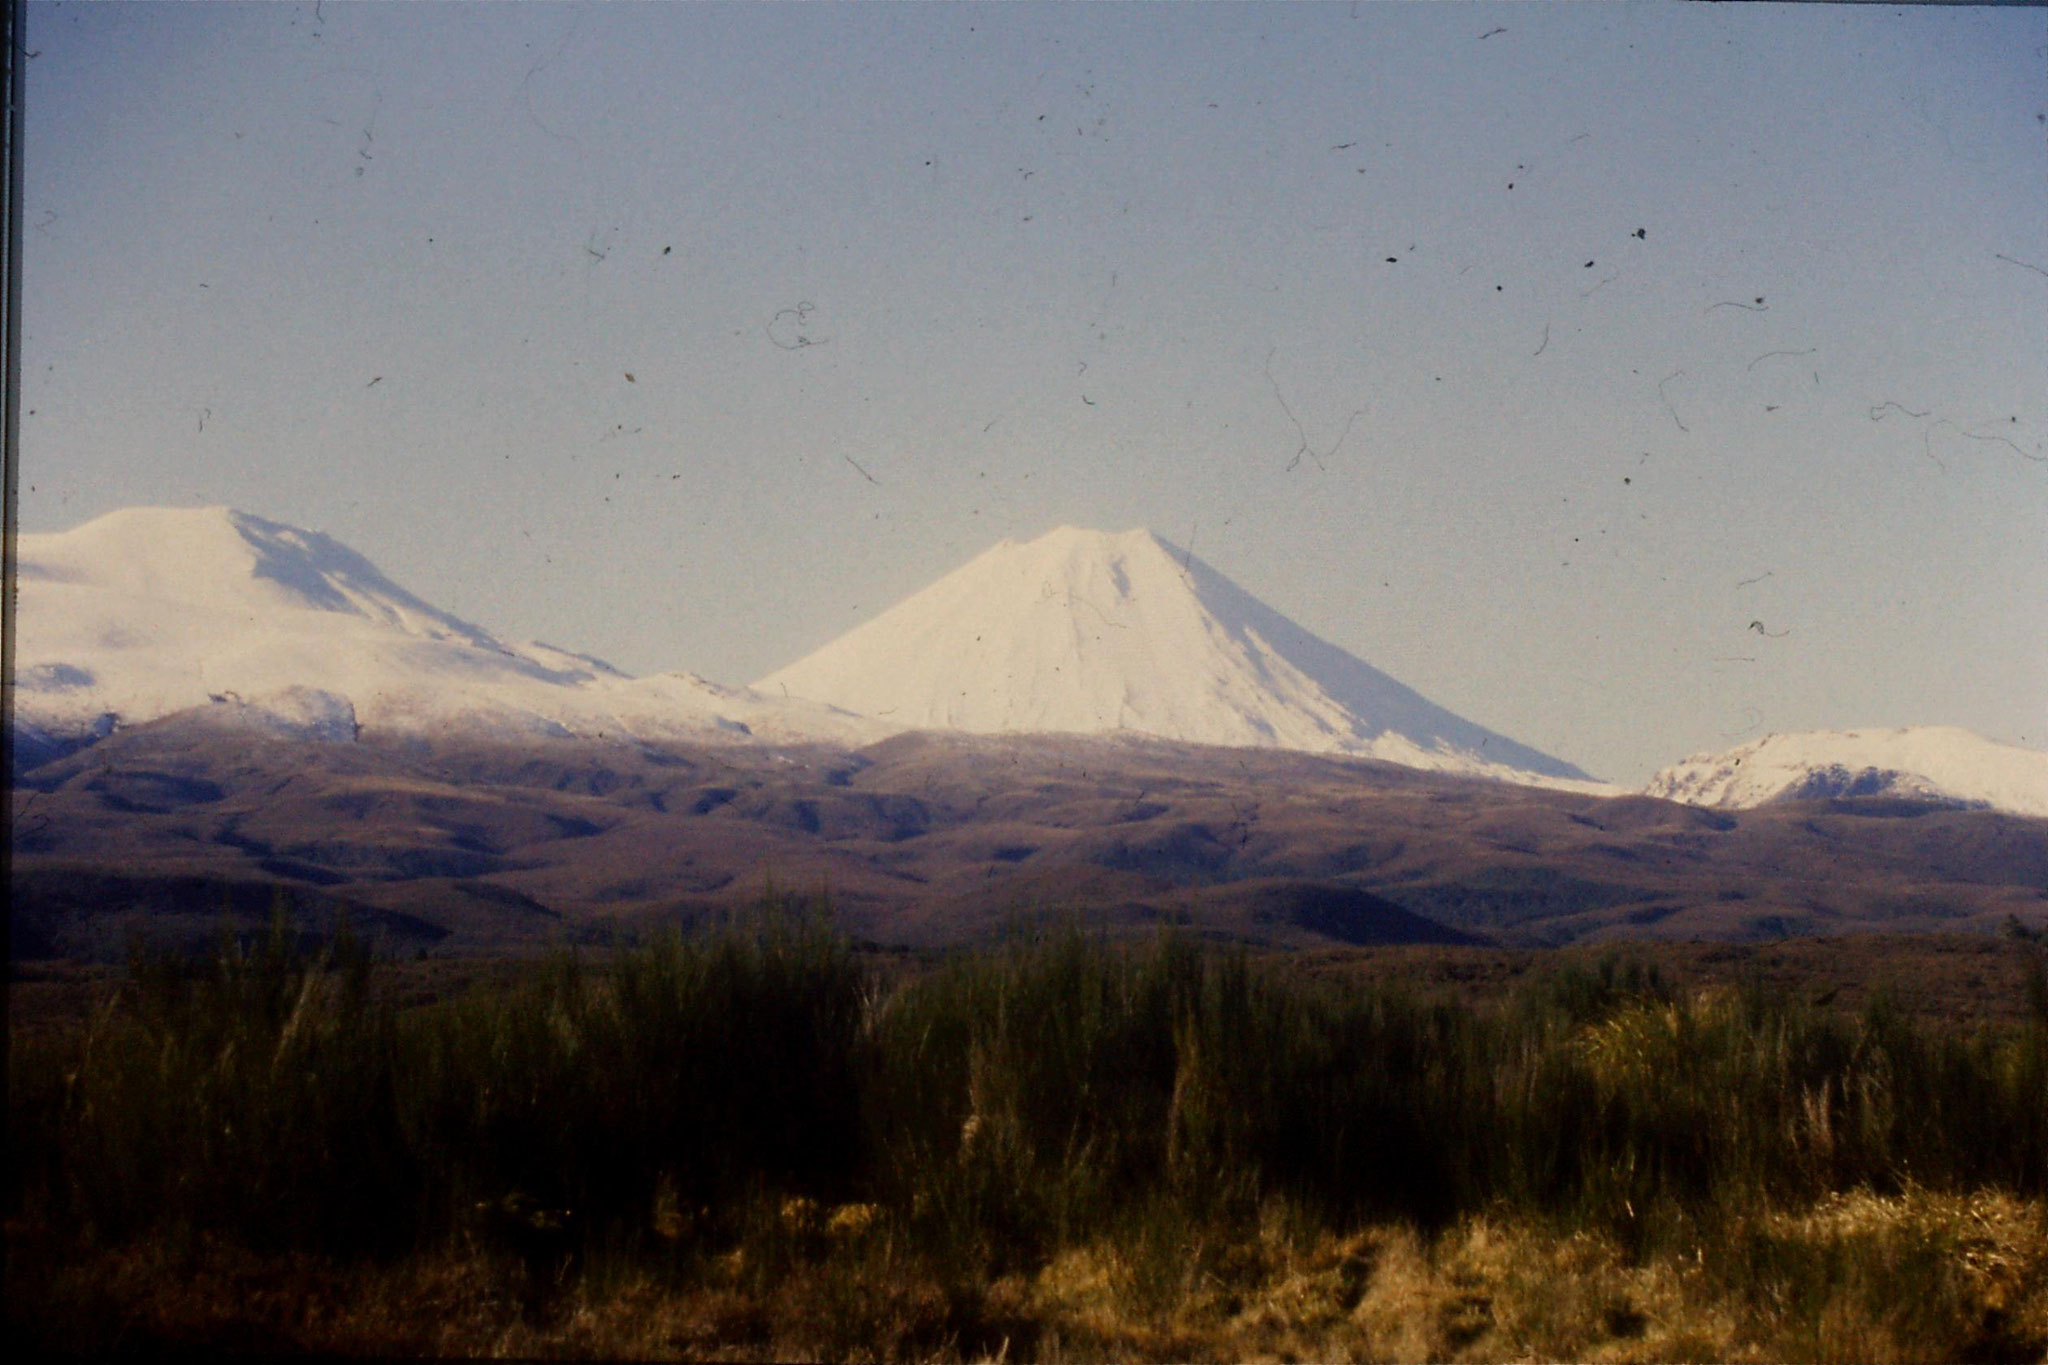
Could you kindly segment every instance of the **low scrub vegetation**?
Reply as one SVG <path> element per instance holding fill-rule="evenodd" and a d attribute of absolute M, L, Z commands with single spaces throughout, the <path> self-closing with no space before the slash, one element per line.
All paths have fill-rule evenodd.
<path fill-rule="evenodd" d="M 1132 949 L 1071 933 L 1030 938 L 891 981 L 868 967 L 814 913 L 772 905 L 742 924 L 591 957 L 558 956 L 515 981 L 400 1011 L 360 943 L 300 952 L 284 930 L 197 962 L 137 952 L 124 985 L 82 1029 L 20 1037 L 10 1046 L 9 1319 L 26 1340 L 91 1352 L 199 1344 L 378 1352 L 906 1358 L 1506 1358 L 2040 1359 L 2048 1345 L 2048 999 L 2037 961 L 2023 1022 L 1965 1032 L 1929 1028 L 1877 1003 L 1844 1017 L 1756 987 L 1685 996 L 1621 960 L 1547 974 L 1489 1009 L 1326 981 L 1170 937 Z"/>

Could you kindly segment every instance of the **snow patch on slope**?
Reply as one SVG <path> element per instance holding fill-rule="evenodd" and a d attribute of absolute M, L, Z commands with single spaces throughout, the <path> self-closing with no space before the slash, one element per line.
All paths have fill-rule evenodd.
<path fill-rule="evenodd" d="M 1005 542 L 811 655 L 755 683 L 756 691 L 806 697 L 905 727 L 973 732 L 1133 732 L 1193 743 L 1353 754 L 1443 771 L 1608 790 L 1574 767 L 1457 717 L 1372 667 L 1300 628 L 1188 553 L 1141 529 L 1118 534 L 1063 528 L 1027 543 Z"/>
<path fill-rule="evenodd" d="M 1645 789 L 1646 794 L 1701 806 L 1746 807 L 1784 800 L 1883 795 L 1988 807 L 2025 815 L 2048 816 L 2048 753 L 1997 743 L 1957 727 L 1918 727 L 1775 734 L 1722 753 L 1699 753 L 1658 772 Z"/>
<path fill-rule="evenodd" d="M 333 743 L 353 742 L 361 731 L 352 702 L 340 694 L 302 686 L 291 686 L 268 695 L 246 700 L 235 694 L 221 694 L 210 706 L 193 709 L 194 719 L 216 728 L 233 730 L 269 738 L 307 739 Z"/>

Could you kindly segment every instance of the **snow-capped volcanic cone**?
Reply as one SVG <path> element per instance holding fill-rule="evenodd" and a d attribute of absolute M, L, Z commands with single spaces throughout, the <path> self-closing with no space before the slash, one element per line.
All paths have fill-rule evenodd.
<path fill-rule="evenodd" d="M 512 645 L 431 605 L 391 581 L 363 556 L 331 538 L 228 509 L 137 508 L 110 513 L 71 531 L 18 537 L 17 736 L 29 751 L 45 751 L 188 708 L 211 707 L 220 719 L 325 738 L 353 734 L 356 725 L 409 731 L 459 729 L 531 735 L 873 739 L 889 730 L 816 706 L 798 707 L 673 673 L 633 680 L 598 660 L 537 644 Z"/>
<path fill-rule="evenodd" d="M 1703 806 L 1750 807 L 1774 801 L 1869 796 L 1890 796 L 1986 807 L 2032 816 L 2048 816 L 2048 753 L 1993 742 L 1967 730 L 1951 727 L 1921 727 L 1774 734 L 1723 753 L 1694 755 L 1655 774 L 1646 788 L 1646 794 Z"/>
<path fill-rule="evenodd" d="M 1189 554 L 1142 529 L 1118 534 L 1063 528 L 1027 543 L 1002 542 L 951 574 L 810 655 L 754 684 L 756 692 L 812 699 L 909 728 L 980 732 L 1134 732 L 1183 742 L 1357 754 L 1418 767 L 1514 780 L 1589 781 L 1579 769 L 1458 717 L 1280 615 Z"/>

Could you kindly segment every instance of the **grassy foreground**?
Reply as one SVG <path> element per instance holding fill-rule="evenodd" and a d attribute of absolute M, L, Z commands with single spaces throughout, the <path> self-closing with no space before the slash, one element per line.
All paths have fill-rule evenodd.
<path fill-rule="evenodd" d="M 2048 1351 L 2048 988 L 2036 963 L 2021 1023 L 1963 1033 L 1931 1029 L 1879 1004 L 1843 1018 L 1758 988 L 1682 997 L 1639 966 L 1558 971 L 1486 1009 L 1323 981 L 1170 938 L 1136 949 L 1052 935 L 888 982 L 815 919 L 774 907 L 743 926 L 584 960 L 557 957 L 515 983 L 400 1011 L 360 944 L 301 955 L 283 933 L 196 964 L 138 954 L 121 991 L 81 1029 L 10 1041 L 7 1304 L 14 1339 L 80 1352 L 235 1347 L 381 1353 L 828 1358 L 2041 1360 Z"/>

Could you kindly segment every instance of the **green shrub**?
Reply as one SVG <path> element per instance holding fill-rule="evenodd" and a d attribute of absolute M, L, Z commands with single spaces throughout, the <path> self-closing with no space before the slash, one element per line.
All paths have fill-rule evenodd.
<path fill-rule="evenodd" d="M 137 951 L 121 994 L 74 1035 L 22 1040 L 10 1049 L 11 1210 L 90 1238 L 227 1236 L 253 1247 L 357 1255 L 472 1241 L 523 1261 L 533 1282 L 557 1281 L 592 1254 L 698 1265 L 741 1246 L 816 1248 L 832 1208 L 874 1204 L 874 1227 L 963 1276 L 1003 1275 L 1104 1236 L 1169 1250 L 1247 1233 L 1274 1199 L 1330 1229 L 1388 1220 L 1430 1227 L 1496 1211 L 1605 1232 L 1639 1257 L 1741 1211 L 1802 1206 L 1833 1192 L 2001 1188 L 2032 1199 L 2048 1191 L 2048 1016 L 1964 1035 L 1919 1025 L 1879 999 L 1858 1018 L 1823 1013 L 1761 988 L 1688 998 L 1620 959 L 1540 978 L 1496 1010 L 1418 999 L 1394 990 L 1316 981 L 1168 935 L 1149 945 L 1114 945 L 1069 929 L 959 956 L 886 989 L 815 909 L 775 901 L 735 924 L 589 958 L 554 956 L 513 982 L 400 1013 L 381 990 L 370 954 L 348 937 L 308 951 L 285 928 L 195 963 Z"/>

